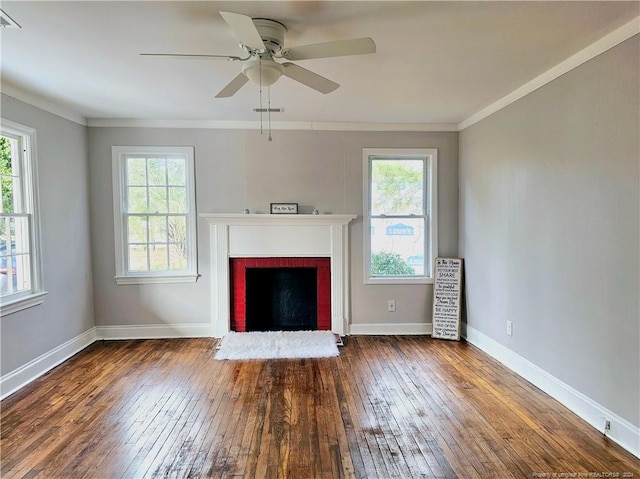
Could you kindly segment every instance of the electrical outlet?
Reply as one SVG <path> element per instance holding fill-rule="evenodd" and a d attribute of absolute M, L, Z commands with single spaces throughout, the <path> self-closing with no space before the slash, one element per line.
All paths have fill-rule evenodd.
<path fill-rule="evenodd" d="M 507 331 L 506 329 L 507 335 L 512 336 L 513 334 L 513 328 L 512 321 L 507 321 Z"/>
<path fill-rule="evenodd" d="M 610 431 L 611 427 L 611 424 L 609 420 L 605 420 L 605 425 L 604 429 L 605 433 Z"/>
<path fill-rule="evenodd" d="M 396 310 L 396 301 L 394 300 L 388 300 L 388 312 L 395 312 Z"/>

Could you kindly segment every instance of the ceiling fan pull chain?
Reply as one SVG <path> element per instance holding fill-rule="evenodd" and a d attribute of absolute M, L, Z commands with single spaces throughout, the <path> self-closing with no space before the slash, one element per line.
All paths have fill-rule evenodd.
<path fill-rule="evenodd" d="M 268 87 L 268 126 L 269 132 L 268 141 L 272 141 L 271 128 L 271 106 L 270 91 L 270 87 Z"/>
<path fill-rule="evenodd" d="M 260 57 L 259 64 L 259 72 L 260 72 L 259 76 L 260 86 L 259 84 L 260 115 L 260 130 L 261 136 L 263 133 L 263 116 L 262 109 L 263 111 L 262 92 L 262 64 L 261 59 Z"/>

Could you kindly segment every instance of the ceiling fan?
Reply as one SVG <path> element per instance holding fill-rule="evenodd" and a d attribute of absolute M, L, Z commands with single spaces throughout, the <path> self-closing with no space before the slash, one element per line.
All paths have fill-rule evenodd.
<path fill-rule="evenodd" d="M 375 41 L 368 37 L 313 44 L 289 48 L 284 48 L 284 40 L 287 29 L 283 24 L 275 20 L 263 18 L 252 18 L 242 14 L 220 11 L 221 15 L 240 41 L 240 46 L 248 56 L 184 54 L 150 53 L 142 53 L 143 56 L 169 57 L 191 59 L 226 59 L 232 61 L 244 62 L 241 72 L 217 94 L 216 98 L 232 97 L 239 89 L 249 81 L 261 86 L 271 86 L 283 75 L 325 94 L 336 90 L 341 85 L 289 61 L 301 60 L 373 53 L 376 51 Z M 276 59 L 290 60 L 282 63 L 275 61 Z"/>

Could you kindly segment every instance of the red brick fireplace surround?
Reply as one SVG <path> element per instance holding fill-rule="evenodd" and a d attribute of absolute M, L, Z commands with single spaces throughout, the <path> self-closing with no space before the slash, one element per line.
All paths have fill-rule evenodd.
<path fill-rule="evenodd" d="M 317 272 L 317 330 L 331 330 L 331 283 L 330 258 L 290 257 L 279 257 L 277 258 L 234 258 L 230 259 L 232 290 L 232 296 L 230 326 L 232 331 L 241 332 L 246 332 L 246 268 L 316 268 Z"/>

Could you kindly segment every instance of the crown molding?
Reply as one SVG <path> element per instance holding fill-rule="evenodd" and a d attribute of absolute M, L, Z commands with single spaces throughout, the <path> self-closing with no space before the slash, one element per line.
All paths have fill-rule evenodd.
<path fill-rule="evenodd" d="M 87 119 L 79 113 L 61 106 L 42 96 L 32 92 L 29 92 L 7 80 L 3 78 L 0 87 L 1 93 L 5 94 L 15 99 L 23 102 L 83 126 L 87 126 Z"/>
<path fill-rule="evenodd" d="M 304 130 L 327 131 L 423 131 L 458 131 L 458 125 L 454 123 L 379 123 L 357 122 L 337 122 L 271 121 L 271 130 Z M 231 121 L 209 120 L 169 120 L 110 118 L 89 118 L 86 126 L 93 127 L 158 128 L 213 129 L 244 130 L 261 130 L 261 125 L 259 121 Z"/>
<path fill-rule="evenodd" d="M 458 132 L 463 130 L 486 118 L 572 70 L 630 38 L 640 33 L 640 16 L 639 16 L 580 51 L 502 98 L 479 111 L 458 124 Z"/>

